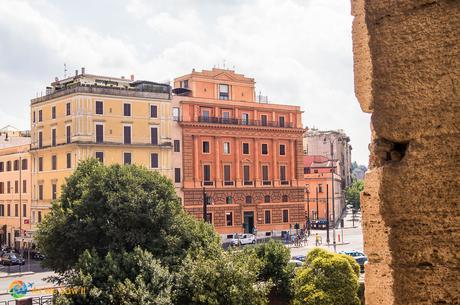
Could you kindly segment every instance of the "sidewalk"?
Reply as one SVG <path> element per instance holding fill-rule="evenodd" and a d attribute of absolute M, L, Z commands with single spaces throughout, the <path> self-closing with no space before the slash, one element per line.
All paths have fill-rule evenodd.
<path fill-rule="evenodd" d="M 25 272 L 10 273 L 4 272 L 0 272 L 0 279 L 3 278 L 18 277 L 22 276 L 35 274 L 36 273 L 31 271 L 27 271 Z"/>

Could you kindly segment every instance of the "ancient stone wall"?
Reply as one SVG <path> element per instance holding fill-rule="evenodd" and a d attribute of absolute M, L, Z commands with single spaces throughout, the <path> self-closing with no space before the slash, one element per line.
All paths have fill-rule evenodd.
<path fill-rule="evenodd" d="M 372 136 L 370 164 L 371 169 L 366 176 L 366 186 L 362 195 L 364 240 L 365 251 L 369 257 L 369 263 L 366 267 L 366 304 L 378 305 L 385 304 L 460 304 L 460 180 L 459 176 L 460 164 L 460 0 L 352 0 L 353 28 L 353 44 L 355 67 L 355 92 L 363 111 L 372 113 Z"/>

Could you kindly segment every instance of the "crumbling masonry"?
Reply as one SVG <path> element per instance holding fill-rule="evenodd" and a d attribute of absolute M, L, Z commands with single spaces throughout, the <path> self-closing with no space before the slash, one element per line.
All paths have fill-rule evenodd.
<path fill-rule="evenodd" d="M 387 304 L 407 305 L 442 304 L 460 304 L 460 157 L 460 87 L 460 0 L 352 0 L 353 28 L 353 42 L 356 95 L 364 112 L 372 113 L 372 138 L 370 164 L 371 170 L 366 176 L 366 186 L 362 195 L 363 203 L 363 220 L 365 251 L 369 257 L 369 263 L 366 267 L 366 304 L 376 305 Z"/>

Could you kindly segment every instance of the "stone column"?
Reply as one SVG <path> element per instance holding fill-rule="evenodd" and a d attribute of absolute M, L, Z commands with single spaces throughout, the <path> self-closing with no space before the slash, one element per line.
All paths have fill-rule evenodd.
<path fill-rule="evenodd" d="M 214 137 L 215 158 L 215 179 L 216 187 L 219 186 L 219 187 L 222 186 L 221 172 L 220 155 L 220 144 L 219 137 L 217 136 Z"/>
<path fill-rule="evenodd" d="M 197 135 L 193 135 L 193 164 L 194 168 L 193 173 L 193 178 L 195 187 L 200 186 L 199 183 L 199 173 L 200 167 L 199 169 L 200 161 L 198 155 L 199 157 L 199 148 L 198 137 Z"/>

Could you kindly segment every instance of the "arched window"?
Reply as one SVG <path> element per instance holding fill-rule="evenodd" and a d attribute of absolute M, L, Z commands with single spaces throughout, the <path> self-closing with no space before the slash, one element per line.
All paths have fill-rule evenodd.
<path fill-rule="evenodd" d="M 270 203 L 270 195 L 265 195 L 264 198 L 264 203 Z"/>

